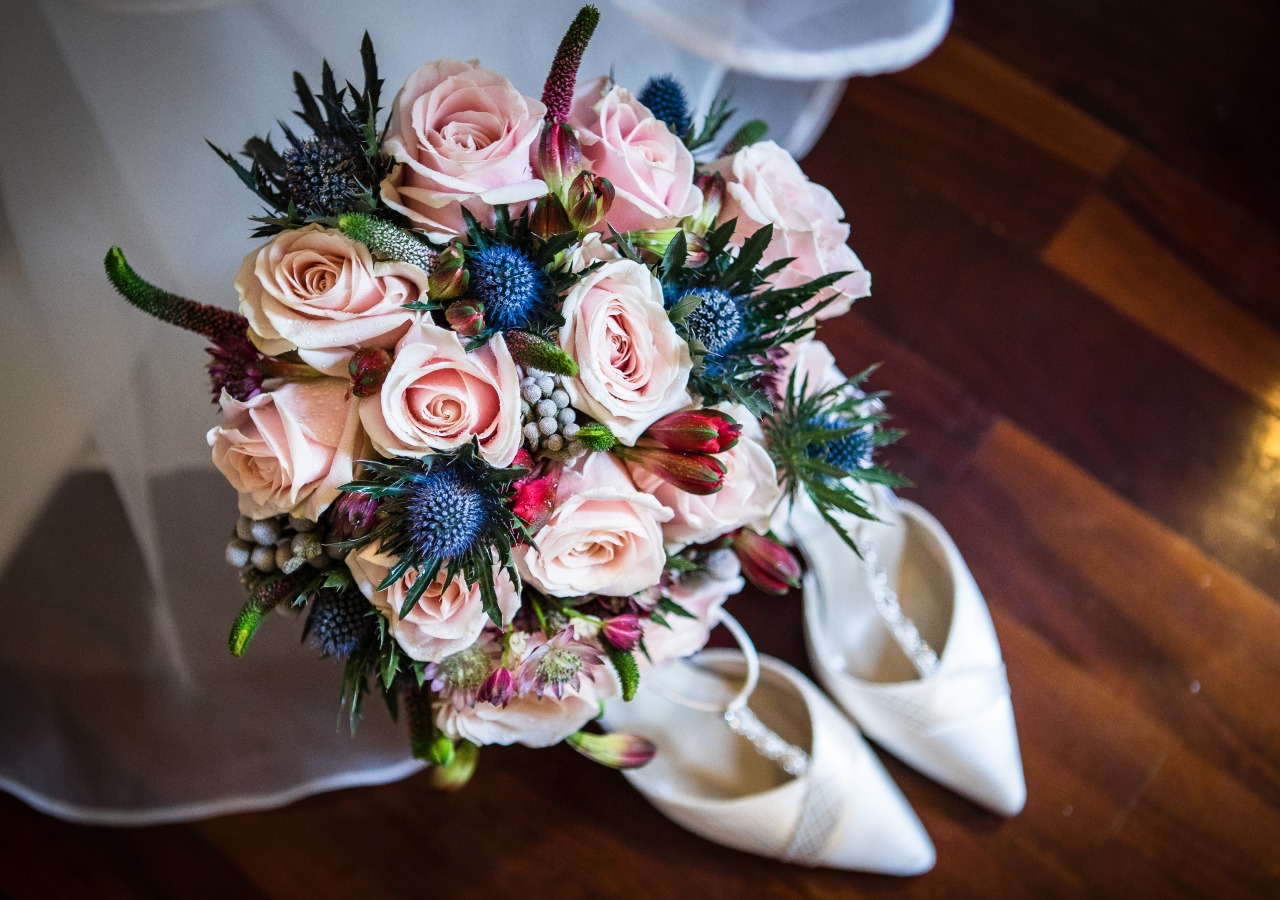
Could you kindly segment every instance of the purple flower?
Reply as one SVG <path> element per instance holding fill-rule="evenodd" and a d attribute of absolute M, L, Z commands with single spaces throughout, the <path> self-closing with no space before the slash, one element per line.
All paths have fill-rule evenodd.
<path fill-rule="evenodd" d="M 562 699 L 567 688 L 577 692 L 581 687 L 581 676 L 595 680 L 590 667 L 603 665 L 603 658 L 597 649 L 574 639 L 572 629 L 566 628 L 534 649 L 522 663 L 516 674 L 516 679 L 520 694 L 532 692 L 541 697 L 550 692 L 558 700 Z"/>

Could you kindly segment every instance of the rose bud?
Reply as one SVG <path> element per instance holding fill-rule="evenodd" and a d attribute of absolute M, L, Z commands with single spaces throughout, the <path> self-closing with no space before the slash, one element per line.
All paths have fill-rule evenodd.
<path fill-rule="evenodd" d="M 580 145 L 571 127 L 564 123 L 549 122 L 544 128 L 540 140 L 537 155 L 539 175 L 548 186 L 553 195 L 562 198 L 566 189 L 582 171 L 582 154 Z"/>
<path fill-rule="evenodd" d="M 726 472 L 724 465 L 712 455 L 701 453 L 677 451 L 651 447 L 627 447 L 619 445 L 612 449 L 619 458 L 645 469 L 685 492 L 698 495 L 713 494 L 721 489 Z"/>
<path fill-rule="evenodd" d="M 637 648 L 641 635 L 641 630 L 639 618 L 635 613 L 625 613 L 602 622 L 601 632 L 605 640 L 615 648 L 625 651 L 631 651 Z"/>
<path fill-rule="evenodd" d="M 644 436 L 655 440 L 670 450 L 715 453 L 725 452 L 737 444 L 743 427 L 726 413 L 716 410 L 707 409 L 672 413 L 660 419 L 646 431 Z"/>
<path fill-rule="evenodd" d="M 656 745 L 644 738 L 634 735 L 622 733 L 596 734 L 579 731 L 567 737 L 566 742 L 580 753 L 597 763 L 616 769 L 628 769 L 643 766 L 653 758 L 657 751 Z"/>
<path fill-rule="evenodd" d="M 392 364 L 392 358 L 387 350 L 379 348 L 362 348 L 354 352 L 349 362 L 348 368 L 352 381 L 352 393 L 360 398 L 374 396 L 379 390 Z"/>
<path fill-rule="evenodd" d="M 582 172 L 573 181 L 568 190 L 566 208 L 570 221 L 577 230 L 585 230 L 591 228 L 604 219 L 612 205 L 615 194 L 614 186 L 608 179 L 589 172 Z"/>
<path fill-rule="evenodd" d="M 445 310 L 445 317 L 450 327 L 458 334 L 469 337 L 473 337 L 481 333 L 485 327 L 483 302 L 474 299 L 456 301 Z"/>
<path fill-rule="evenodd" d="M 469 282 L 469 273 L 465 265 L 465 254 L 460 245 L 453 244 L 438 253 L 433 267 L 428 279 L 428 297 L 433 300 L 451 300 L 461 296 L 466 292 Z"/>
<path fill-rule="evenodd" d="M 509 669 L 503 666 L 499 666 L 488 675 L 478 691 L 477 698 L 478 702 L 489 703 L 496 706 L 505 707 L 514 695 L 514 681 L 512 673 Z"/>
<path fill-rule="evenodd" d="M 363 492 L 342 492 L 334 503 L 330 511 L 329 530 L 330 542 L 336 543 L 356 540 L 364 537 L 375 529 L 379 500 Z"/>
<path fill-rule="evenodd" d="M 530 532 L 536 532 L 547 524 L 555 508 L 555 496 L 558 484 L 557 474 L 553 473 L 538 478 L 521 480 L 514 484 L 515 498 L 513 504 L 513 513 L 528 525 Z"/>
<path fill-rule="evenodd" d="M 798 560 L 788 549 L 774 539 L 745 528 L 740 530 L 732 537 L 732 547 L 740 561 L 743 575 L 754 585 L 767 593 L 783 595 L 801 584 L 801 569 Z"/>
<path fill-rule="evenodd" d="M 555 194 L 547 194 L 538 200 L 529 218 L 529 227 L 536 234 L 545 240 L 558 235 L 575 231 L 562 202 Z"/>

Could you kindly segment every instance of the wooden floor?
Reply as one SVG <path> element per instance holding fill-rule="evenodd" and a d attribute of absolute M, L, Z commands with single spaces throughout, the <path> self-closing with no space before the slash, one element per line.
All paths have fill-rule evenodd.
<path fill-rule="evenodd" d="M 985 813 L 889 759 L 887 764 L 938 845 L 935 871 L 910 881 L 801 869 L 724 850 L 685 833 L 656 813 L 617 776 L 563 750 L 485 752 L 476 782 L 462 795 L 433 795 L 425 779 L 316 797 L 275 812 L 140 830 L 87 829 L 56 822 L 0 796 L 0 896 L 17 897 L 805 897 L 1248 897 L 1280 894 L 1280 330 L 1279 22 L 1268 0 L 1036 0 L 960 0 L 956 28 L 938 53 L 911 71 L 851 83 L 834 122 L 805 165 L 842 200 L 853 226 L 853 244 L 875 276 L 875 295 L 824 333 L 847 371 L 883 359 L 876 385 L 894 391 L 891 408 L 910 435 L 891 451 L 892 462 L 920 485 L 910 492 L 950 529 L 987 595 L 1008 663 L 1029 785 L 1026 811 L 1009 822 Z M 743 597 L 733 603 L 764 650 L 801 663 L 798 601 Z"/>

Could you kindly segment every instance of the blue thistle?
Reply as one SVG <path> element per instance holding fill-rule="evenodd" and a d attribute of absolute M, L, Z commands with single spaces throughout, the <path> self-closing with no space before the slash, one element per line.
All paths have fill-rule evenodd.
<path fill-rule="evenodd" d="M 364 154 L 360 147 L 344 139 L 335 137 L 316 137 L 298 142 L 283 152 L 283 184 L 289 196 L 303 214 L 317 217 L 334 216 L 350 210 L 357 197 L 365 188 L 359 181 L 366 162 Z"/>
<path fill-rule="evenodd" d="M 716 288 L 701 288 L 688 292 L 703 298 L 701 303 L 683 320 L 690 334 L 704 345 L 711 356 L 719 355 L 733 346 L 743 332 L 743 316 L 736 300 L 726 291 Z"/>
<path fill-rule="evenodd" d="M 525 327 L 538 302 L 547 277 L 523 251 L 508 245 L 493 245 L 469 254 L 467 258 L 470 293 L 484 303 L 485 319 L 491 325 L 503 330 Z"/>
<path fill-rule="evenodd" d="M 435 469 L 415 477 L 411 493 L 405 506 L 404 533 L 410 544 L 424 558 L 448 559 L 462 556 L 475 545 L 485 532 L 499 498 L 477 481 L 467 477 L 456 468 Z"/>
<path fill-rule="evenodd" d="M 649 79 L 639 93 L 637 100 L 652 112 L 655 117 L 667 124 L 676 135 L 683 136 L 689 131 L 691 120 L 688 102 L 683 88 L 677 80 L 670 74 Z"/>
<path fill-rule="evenodd" d="M 810 444 L 805 453 L 812 458 L 820 458 L 846 472 L 852 473 L 872 467 L 874 448 L 873 436 L 871 428 L 864 428 L 835 440 Z M 813 420 L 810 424 L 830 431 L 834 431 L 850 427 L 846 419 L 838 415 L 829 415 L 823 419 Z"/>
<path fill-rule="evenodd" d="M 314 646 L 326 656 L 344 658 L 352 656 L 373 639 L 376 628 L 376 616 L 367 598 L 355 590 L 321 590 L 315 594 L 304 631 L 304 637 L 310 635 Z"/>

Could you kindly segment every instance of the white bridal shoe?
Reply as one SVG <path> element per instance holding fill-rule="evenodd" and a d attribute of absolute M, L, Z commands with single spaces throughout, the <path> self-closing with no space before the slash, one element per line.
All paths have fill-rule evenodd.
<path fill-rule="evenodd" d="M 716 843 L 755 854 L 801 864 L 896 875 L 915 875 L 933 867 L 936 851 L 917 817 L 859 733 L 825 696 L 798 671 L 773 657 L 759 657 L 736 621 L 724 614 L 722 620 L 742 645 L 744 651 L 715 649 L 665 664 L 648 674 L 634 700 L 608 702 L 604 716 L 608 729 L 642 735 L 657 745 L 658 753 L 648 765 L 623 773 L 660 812 L 681 826 Z"/>
<path fill-rule="evenodd" d="M 837 516 L 863 552 L 861 560 L 812 506 L 796 505 L 789 524 L 808 565 L 804 585 L 805 633 L 811 660 L 819 680 L 872 740 L 927 776 L 996 813 L 1012 817 L 1024 807 L 1026 790 L 1009 688 L 998 642 L 984 598 L 953 541 L 937 520 L 918 505 L 899 499 L 883 487 L 871 487 L 871 509 L 880 522 Z"/>

